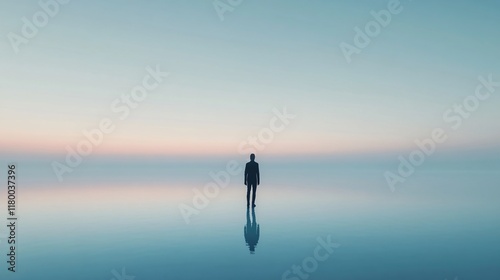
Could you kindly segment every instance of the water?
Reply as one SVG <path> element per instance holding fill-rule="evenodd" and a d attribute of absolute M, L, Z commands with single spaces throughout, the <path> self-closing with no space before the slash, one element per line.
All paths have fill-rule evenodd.
<path fill-rule="evenodd" d="M 499 191 L 500 173 L 494 170 L 457 170 L 448 168 L 420 170 L 392 193 L 383 176 L 384 167 L 342 168 L 323 163 L 282 163 L 262 164 L 262 183 L 259 187 L 254 226 L 252 212 L 247 213 L 242 175 L 231 176 L 228 185 L 210 198 L 206 207 L 198 209 L 193 206 L 194 188 L 203 191 L 203 186 L 212 181 L 207 172 L 225 170 L 225 161 L 206 162 L 162 163 L 156 162 L 125 164 L 118 162 L 86 163 L 67 176 L 64 182 L 59 183 L 45 161 L 19 161 L 18 233 L 18 260 L 15 274 L 7 272 L 5 260 L 0 267 L 1 279 L 132 279 L 123 276 L 134 276 L 136 280 L 149 279 L 302 279 L 299 274 L 294 274 L 293 265 L 300 266 L 302 275 L 308 279 L 456 279 L 498 279 L 500 272 L 500 244 Z M 247 221 L 249 230 L 259 224 L 259 239 L 252 253 L 245 239 Z M 196 210 L 187 223 L 179 209 L 180 204 L 192 207 Z M 0 246 L 4 261 L 7 247 L 3 239 Z M 3 189 L 0 209 L 7 209 Z M 5 221 L 7 211 L 1 211 L 1 220 Z M 326 242 L 335 243 L 332 247 L 321 246 Z M 0 235 L 6 232 L 3 226 Z"/>

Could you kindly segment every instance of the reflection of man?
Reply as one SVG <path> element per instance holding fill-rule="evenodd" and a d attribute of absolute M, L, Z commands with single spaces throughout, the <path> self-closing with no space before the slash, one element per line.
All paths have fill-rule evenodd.
<path fill-rule="evenodd" d="M 257 162 L 255 162 L 255 155 L 251 153 L 250 157 L 251 161 L 247 163 L 245 168 L 244 177 L 245 184 L 247 187 L 247 208 L 249 207 L 250 203 L 250 191 L 252 190 L 253 195 L 252 200 L 252 207 L 255 207 L 256 191 L 257 187 L 260 183 L 260 181 L 259 166 Z"/>
<path fill-rule="evenodd" d="M 260 232 L 260 227 L 256 222 L 256 218 L 255 211 L 256 210 L 252 209 L 252 219 L 253 221 L 251 223 L 250 218 L 249 209 L 247 209 L 247 223 L 245 227 L 244 228 L 244 235 L 246 243 L 249 248 L 251 254 L 255 254 L 255 248 L 259 240 Z"/>

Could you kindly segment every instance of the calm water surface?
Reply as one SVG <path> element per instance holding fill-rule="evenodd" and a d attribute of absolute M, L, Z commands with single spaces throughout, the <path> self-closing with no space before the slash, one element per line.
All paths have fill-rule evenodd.
<path fill-rule="evenodd" d="M 201 190 L 210 180 L 207 170 L 221 170 L 218 165 L 208 168 L 173 170 L 167 166 L 159 167 L 150 166 L 145 170 L 108 165 L 101 168 L 85 167 L 62 184 L 39 168 L 27 167 L 20 173 L 19 192 L 18 261 L 16 274 L 8 273 L 4 261 L 0 271 L 1 279 L 133 279 L 189 279 L 302 279 L 299 274 L 294 274 L 292 266 L 299 266 L 306 279 L 456 279 L 500 279 L 500 235 L 499 200 L 500 174 L 493 171 L 423 171 L 416 174 L 395 192 L 391 192 L 379 169 L 322 170 L 315 167 L 294 169 L 271 167 L 264 171 L 262 183 L 258 190 L 257 208 L 247 213 L 244 188 L 241 176 L 231 177 L 230 183 L 208 202 L 207 206 L 191 216 L 188 225 L 178 209 L 180 204 L 193 206 L 194 188 Z M 317 249 L 322 243 L 317 240 L 329 241 L 338 245 L 333 250 Z M 4 238 L 0 246 L 5 261 L 6 244 Z M 314 257 L 317 250 L 323 260 Z M 0 206 L 6 210 L 5 198 Z M 7 230 L 1 229 L 0 236 L 5 235 Z M 0 218 L 5 221 L 5 210 Z"/>

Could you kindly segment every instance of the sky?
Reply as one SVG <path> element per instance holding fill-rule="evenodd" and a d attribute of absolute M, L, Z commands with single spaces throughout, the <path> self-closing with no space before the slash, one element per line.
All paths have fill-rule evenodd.
<path fill-rule="evenodd" d="M 475 93 L 480 76 L 500 82 L 500 38 L 498 28 L 500 2 L 483 0 L 480 5 L 472 1 L 400 1 L 400 13 L 391 15 L 391 21 L 347 62 L 340 46 L 343 42 L 354 46 L 355 28 L 364 29 L 374 18 L 370 11 L 387 10 L 391 1 L 298 1 L 243 1 L 220 17 L 212 1 L 93 1 L 73 0 L 66 4 L 58 4 L 59 11 L 25 43 L 19 45 L 17 54 L 8 34 L 22 35 L 23 17 L 31 21 L 37 12 L 43 11 L 38 1 L 3 1 L 0 11 L 0 96 L 0 153 L 39 154 L 65 154 L 67 146 L 75 148 L 85 138 L 82 131 L 96 129 L 103 119 L 109 119 L 115 127 L 92 152 L 97 154 L 182 155 L 235 154 L 244 142 L 269 128 L 276 111 L 286 111 L 296 116 L 258 150 L 270 154 L 296 154 L 300 155 L 384 153 L 415 148 L 414 140 L 430 137 L 434 128 L 443 128 L 449 137 L 443 146 L 453 152 L 469 149 L 499 150 L 500 87 L 467 116 L 456 130 L 451 127 L 455 122 L 443 120 L 443 114 Z M 170 73 L 124 119 L 111 108 L 114 101 L 131 92 L 148 74 L 148 67 Z"/>

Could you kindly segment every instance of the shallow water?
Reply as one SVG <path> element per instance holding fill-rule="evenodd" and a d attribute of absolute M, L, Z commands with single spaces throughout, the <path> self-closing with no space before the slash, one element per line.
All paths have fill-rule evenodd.
<path fill-rule="evenodd" d="M 380 170 L 341 170 L 326 172 L 317 168 L 299 168 L 295 170 L 272 167 L 265 170 L 262 183 L 259 187 L 254 225 L 252 211 L 247 214 L 244 185 L 239 176 L 231 177 L 228 186 L 208 199 L 208 205 L 190 216 L 188 225 L 179 208 L 181 204 L 193 206 L 194 188 L 203 191 L 203 186 L 212 180 L 203 169 L 167 171 L 178 176 L 168 176 L 149 166 L 148 171 L 109 165 L 95 169 L 84 167 L 63 183 L 59 183 L 33 166 L 25 166 L 20 174 L 18 208 L 18 260 L 16 274 L 8 273 L 4 261 L 0 272 L 1 278 L 14 279 L 131 279 L 124 276 L 134 276 L 136 280 L 145 279 L 303 279 L 387 279 L 496 279 L 500 273 L 500 245 L 499 190 L 500 174 L 493 171 L 478 172 L 424 171 L 417 173 L 393 193 L 387 186 Z M 257 243 L 252 252 L 245 239 L 245 225 L 250 243 Z M 301 271 L 294 275 L 293 265 L 300 266 Z M 6 242 L 0 244 L 2 252 L 6 252 Z M 325 242 L 335 243 L 334 247 L 324 247 Z M 219 166 L 209 166 L 213 170 L 221 170 Z M 254 229 L 259 228 L 258 242 Z M 6 209 L 4 198 L 0 207 Z"/>

